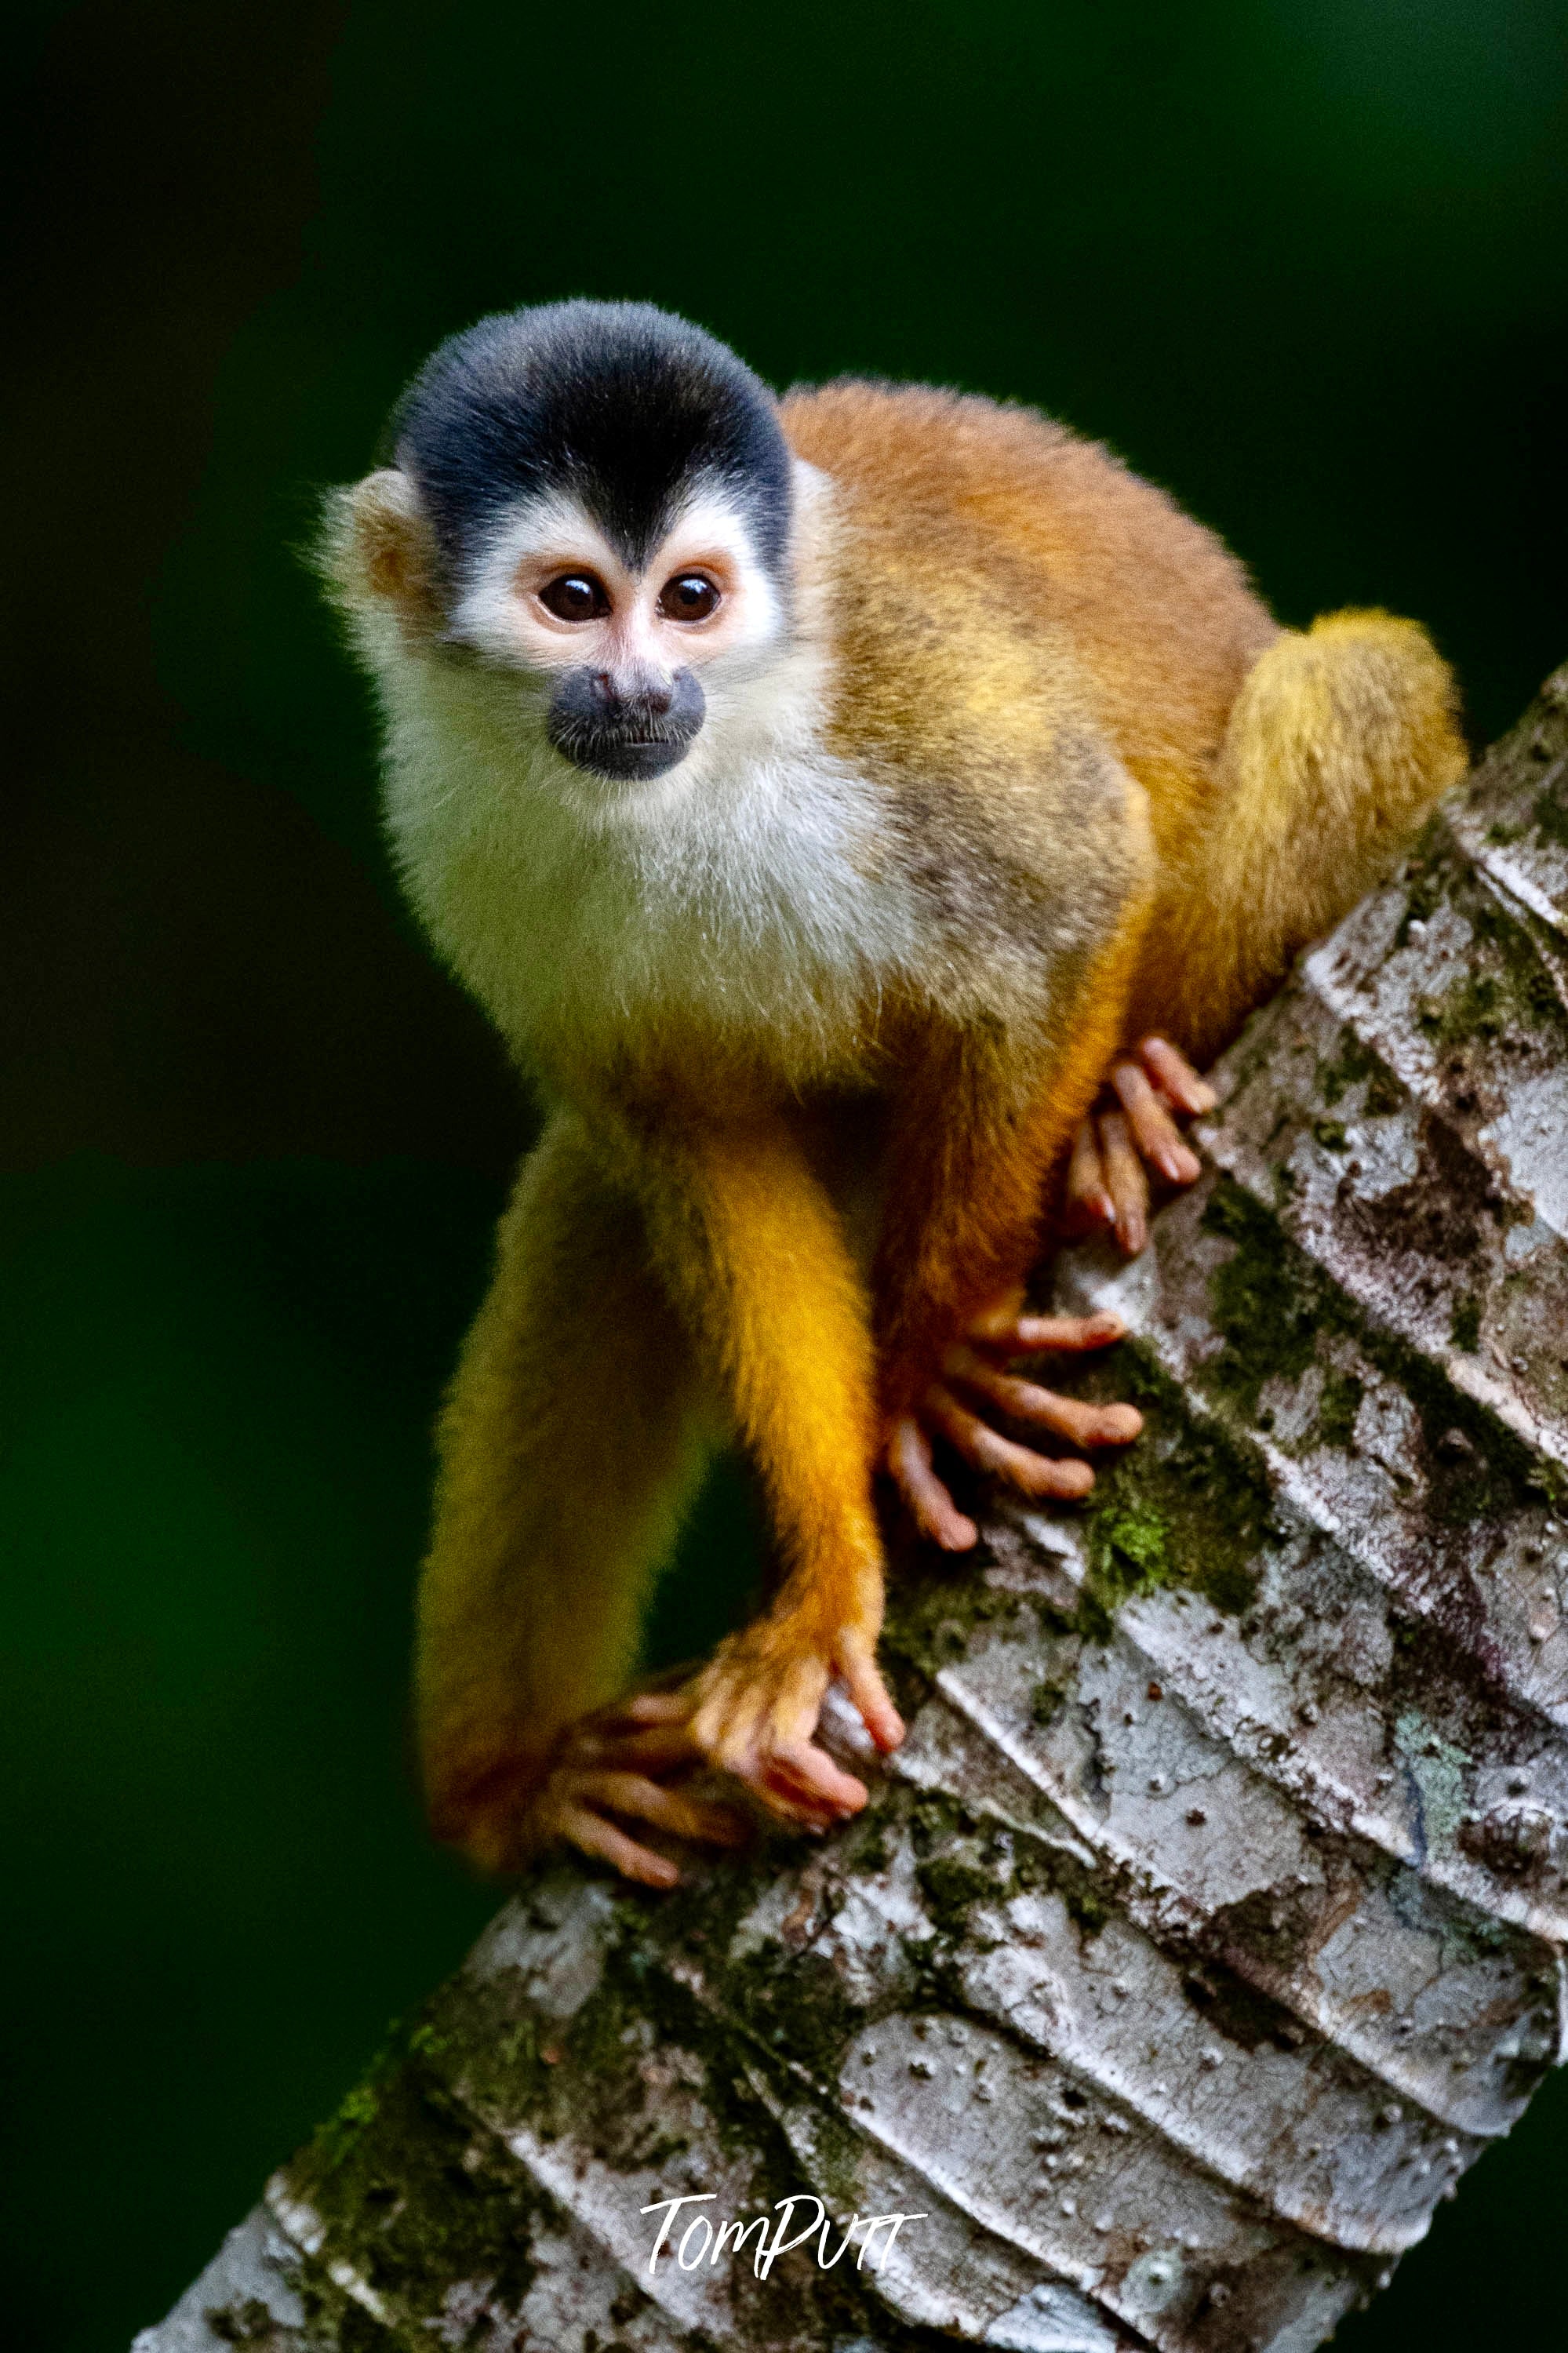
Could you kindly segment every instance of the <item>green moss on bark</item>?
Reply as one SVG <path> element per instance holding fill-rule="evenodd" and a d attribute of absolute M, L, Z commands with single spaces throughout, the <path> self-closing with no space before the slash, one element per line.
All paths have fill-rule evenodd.
<path fill-rule="evenodd" d="M 1466 970 L 1443 995 L 1425 1000 L 1416 1016 L 1422 1029 L 1440 1048 L 1493 1039 L 1510 1030 L 1538 1039 L 1543 1031 L 1560 1044 L 1568 1021 L 1552 971 L 1541 954 L 1529 919 L 1516 918 L 1472 885 L 1465 910 L 1487 968 Z"/>
<path fill-rule="evenodd" d="M 1451 1316 L 1450 1335 L 1452 1345 L 1463 1353 L 1474 1354 L 1478 1350 L 1480 1332 L 1480 1303 L 1473 1294 L 1462 1293 L 1455 1299 Z"/>
<path fill-rule="evenodd" d="M 1319 1443 L 1345 1451 L 1352 1445 L 1359 1409 L 1365 1392 L 1365 1385 L 1356 1374 L 1331 1370 L 1325 1377 L 1319 1409 L 1316 1436 Z"/>
<path fill-rule="evenodd" d="M 1208 1376 L 1211 1387 L 1250 1420 L 1255 1418 L 1262 1388 L 1272 1377 L 1297 1381 L 1315 1358 L 1321 1332 L 1350 1329 L 1352 1319 L 1348 1305 L 1288 1239 L 1272 1215 L 1227 1176 L 1217 1184 L 1201 1219 L 1204 1229 L 1233 1242 L 1233 1253 L 1217 1270 L 1210 1284 L 1211 1312 L 1226 1347 Z"/>
<path fill-rule="evenodd" d="M 399 2321 L 419 2323 L 438 2317 L 450 2282 L 486 2279 L 493 2302 L 513 2312 L 520 2306 L 535 2274 L 529 2245 L 540 2218 L 559 2228 L 561 2220 L 493 2135 L 480 2124 L 426 2059 L 410 2053 L 352 2098 L 288 2170 L 289 2192 L 306 2202 L 327 2222 L 334 2256 Z M 302 2285 L 321 2321 L 332 2323 L 339 2344 L 388 2341 L 378 2322 L 339 2277 L 318 2274 L 307 2261 Z"/>
<path fill-rule="evenodd" d="M 1134 1401 L 1145 1415 L 1145 1431 L 1131 1448 L 1097 1466 L 1097 1483 L 1076 1516 L 1083 1525 L 1088 1572 L 1075 1618 L 1078 1630 L 1095 1641 L 1107 1640 L 1116 1611 L 1131 1597 L 1172 1585 L 1200 1593 L 1228 1614 L 1239 1614 L 1252 1600 L 1257 1582 L 1257 1555 L 1270 1525 L 1271 1501 L 1266 1473 L 1255 1451 L 1216 1420 L 1194 1414 L 1181 1391 L 1144 1345 L 1130 1339 L 1062 1380 L 1078 1395 Z"/>
<path fill-rule="evenodd" d="M 1500 1518 L 1543 1493 L 1557 1501 L 1568 1489 L 1559 1467 L 1543 1461 L 1489 1409 L 1454 1386 L 1444 1370 L 1398 1335 L 1371 1321 L 1285 1234 L 1272 1214 L 1229 1178 L 1221 1178 L 1203 1214 L 1203 1226 L 1234 1242 L 1234 1254 L 1211 1279 L 1212 1312 L 1227 1347 L 1206 1378 L 1216 1395 L 1255 1421 L 1262 1388 L 1271 1377 L 1298 1381 L 1319 1356 L 1320 1341 L 1348 1338 L 1365 1363 L 1386 1377 L 1415 1406 L 1429 1458 L 1425 1511 L 1436 1523 L 1463 1526 L 1480 1515 Z M 1353 1375 L 1336 1369 L 1326 1377 L 1319 1431 L 1329 1443 L 1322 1413 L 1343 1416 Z"/>

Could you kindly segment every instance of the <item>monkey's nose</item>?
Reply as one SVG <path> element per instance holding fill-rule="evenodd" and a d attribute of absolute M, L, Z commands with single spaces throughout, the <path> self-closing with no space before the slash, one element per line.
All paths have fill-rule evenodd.
<path fill-rule="evenodd" d="M 612 672 L 602 670 L 594 675 L 595 693 L 608 720 L 621 722 L 655 719 L 666 716 L 673 706 L 673 686 L 654 677 L 641 676 L 627 681 L 619 681 Z"/>

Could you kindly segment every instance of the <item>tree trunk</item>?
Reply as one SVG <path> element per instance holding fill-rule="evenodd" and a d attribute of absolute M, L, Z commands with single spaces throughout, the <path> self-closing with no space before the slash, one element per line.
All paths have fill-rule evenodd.
<path fill-rule="evenodd" d="M 1201 1184 L 1164 1211 L 1139 1261 L 1081 1253 L 1058 1270 L 1065 1301 L 1118 1306 L 1134 1335 L 1090 1382 L 1145 1406 L 1147 1434 L 1079 1510 L 989 1504 L 981 1553 L 959 1566 L 912 1554 L 898 1566 L 885 1648 L 912 1729 L 862 1819 L 819 1844 L 786 1840 L 657 1899 L 567 1864 L 529 1878 L 469 1959 L 301 2155 L 140 2352 L 436 2345 L 632 2353 L 714 2345 L 907 2353 L 951 2338 L 1027 2353 L 1306 2353 L 1379 2284 L 1488 2140 L 1507 2132 L 1560 2049 L 1568 1895 L 1568 668 L 1434 823 L 1415 855 L 1318 950 L 1226 1058 Z"/>

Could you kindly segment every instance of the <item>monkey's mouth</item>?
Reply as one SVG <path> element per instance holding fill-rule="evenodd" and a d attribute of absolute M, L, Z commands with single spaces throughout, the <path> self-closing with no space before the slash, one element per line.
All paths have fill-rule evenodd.
<path fill-rule="evenodd" d="M 569 674 L 553 701 L 547 724 L 548 740 L 561 755 L 588 773 L 616 781 L 651 780 L 666 773 L 682 762 L 703 725 L 706 705 L 700 684 L 689 670 L 678 672 L 668 687 L 618 695 L 604 679 L 576 672 Z"/>
<path fill-rule="evenodd" d="M 678 765 L 684 757 L 699 730 L 697 726 L 680 731 L 644 732 L 583 725 L 549 730 L 553 747 L 579 769 L 611 780 L 631 780 L 658 777 Z"/>

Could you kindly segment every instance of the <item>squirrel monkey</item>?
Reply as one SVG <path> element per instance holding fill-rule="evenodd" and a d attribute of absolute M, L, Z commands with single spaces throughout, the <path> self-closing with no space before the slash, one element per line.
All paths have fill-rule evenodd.
<path fill-rule="evenodd" d="M 418 1714 L 434 1825 L 485 1867 L 505 1868 L 559 1836 L 654 1886 L 678 1876 L 645 1828 L 725 1842 L 738 1818 L 689 1787 L 697 1763 L 726 1769 L 787 1820 L 821 1824 L 866 1801 L 813 1736 L 835 1678 L 883 1752 L 903 1736 L 875 1662 L 884 1588 L 873 1479 L 889 1468 L 927 1534 L 957 1549 L 975 1539 L 932 1465 L 937 1437 L 1033 1493 L 1082 1494 L 1093 1471 L 991 1429 L 996 1415 L 1086 1448 L 1129 1440 L 1137 1411 L 1064 1399 L 1007 1371 L 1010 1357 L 1116 1337 L 1115 1322 L 1025 1315 L 1022 1281 L 1071 1197 L 1139 1241 L 1139 1154 L 1178 1182 L 1197 1173 L 1169 1113 L 1204 1106 L 1200 1067 L 1463 766 L 1449 675 L 1419 627 L 1374 611 L 1335 614 L 1303 634 L 1279 629 L 1219 540 L 1099 448 L 1028 409 L 933 389 L 847 381 L 775 398 L 727 348 L 652 307 L 572 302 L 489 318 L 436 352 L 394 414 L 391 464 L 331 498 L 323 560 L 382 705 L 387 819 L 404 881 L 439 950 L 494 1018 L 548 1111 L 499 1231 L 493 1283 L 465 1345 L 442 1422 L 436 1518 L 418 1606 Z M 647 1588 L 714 1448 L 736 1434 L 759 1472 L 783 1566 L 776 1599 L 679 1689 L 622 1700 Z M 1109 1071 L 1122 1112 L 1089 1118 Z"/>

